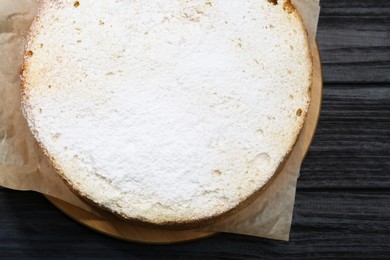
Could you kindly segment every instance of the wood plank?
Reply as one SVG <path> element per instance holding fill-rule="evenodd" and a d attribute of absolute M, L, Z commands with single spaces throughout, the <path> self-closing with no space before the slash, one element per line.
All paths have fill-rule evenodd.
<path fill-rule="evenodd" d="M 324 85 L 323 103 L 320 121 L 314 141 L 303 164 L 300 177 L 298 183 L 300 188 L 390 188 L 390 88 L 386 85 L 381 86 L 375 85 L 360 86 L 346 85 Z"/>
<path fill-rule="evenodd" d="M 359 82 L 370 83 L 390 82 L 390 1 L 347 1 L 321 0 L 321 15 L 317 37 L 323 62 L 324 81 L 328 83 L 338 83 L 345 82 L 352 83 Z"/>
<path fill-rule="evenodd" d="M 284 259 L 311 259 L 315 257 L 328 258 L 344 257 L 366 259 L 369 254 L 373 258 L 387 258 L 390 254 L 390 191 L 298 191 L 296 201 L 291 238 L 289 243 L 231 234 L 222 234 L 200 241 L 184 244 L 164 246 L 154 246 L 129 243 L 115 240 L 96 233 L 80 225 L 66 217 L 52 206 L 40 195 L 30 192 L 17 192 L 0 189 L 0 204 L 8 210 L 0 212 L 0 257 L 47 257 L 54 256 L 106 258 L 111 257 L 142 257 L 170 259 L 180 257 L 197 259 L 202 258 L 246 259 L 271 258 L 276 257 Z"/>

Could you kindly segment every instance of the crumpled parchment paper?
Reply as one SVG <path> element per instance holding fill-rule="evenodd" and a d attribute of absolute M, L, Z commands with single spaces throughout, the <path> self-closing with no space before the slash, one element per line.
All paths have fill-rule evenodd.
<path fill-rule="evenodd" d="M 91 207 L 80 199 L 69 190 L 62 180 L 55 172 L 43 155 L 29 130 L 20 108 L 20 88 L 19 69 L 22 62 L 25 37 L 37 11 L 39 0 L 0 0 L 0 185 L 9 188 L 19 190 L 31 190 L 55 197 L 91 212 Z M 249 206 L 225 219 L 202 229 L 204 231 L 214 231 L 244 234 L 281 240 L 288 240 L 291 226 L 297 179 L 299 175 L 300 167 L 305 152 L 303 146 L 303 137 L 299 139 L 284 167 L 262 194 Z M 319 14 L 319 0 L 294 0 L 293 3 L 299 11 L 306 26 L 311 44 L 315 45 L 315 36 Z M 300 136 L 305 134 L 305 128 Z"/>

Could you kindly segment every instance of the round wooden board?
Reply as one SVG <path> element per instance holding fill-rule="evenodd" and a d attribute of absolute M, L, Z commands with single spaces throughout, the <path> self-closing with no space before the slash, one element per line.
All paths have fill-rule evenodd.
<path fill-rule="evenodd" d="M 46 195 L 48 200 L 64 213 L 82 224 L 94 230 L 109 236 L 124 240 L 141 243 L 158 244 L 166 244 L 184 242 L 205 238 L 217 234 L 213 232 L 180 231 L 158 229 L 136 225 L 122 220 L 107 212 L 93 206 L 93 212 L 88 212 L 61 200 Z M 312 142 L 318 122 L 320 113 L 322 98 L 322 70 L 318 46 L 317 44 L 314 48 L 313 63 L 313 82 L 311 92 L 311 104 L 305 124 L 305 135 L 303 135 L 306 154 Z"/>

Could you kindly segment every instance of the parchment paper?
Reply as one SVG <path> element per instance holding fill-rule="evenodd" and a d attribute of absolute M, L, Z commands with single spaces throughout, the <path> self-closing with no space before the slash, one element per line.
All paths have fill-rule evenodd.
<path fill-rule="evenodd" d="M 69 190 L 47 161 L 43 155 L 29 130 L 20 108 L 20 87 L 19 70 L 23 56 L 24 39 L 36 13 L 39 0 L 0 0 L 0 185 L 9 188 L 19 190 L 32 190 L 58 198 L 90 212 L 92 208 L 80 199 Z M 206 227 L 201 230 L 244 234 L 281 240 L 288 240 L 291 226 L 297 179 L 299 175 L 300 167 L 304 155 L 303 138 L 300 138 L 297 143 L 285 166 L 263 193 L 249 206 L 230 217 Z M 301 14 L 309 35 L 309 39 L 313 46 L 315 42 L 315 36 L 319 14 L 319 0 L 294 0 L 293 3 Z M 302 132 L 301 137 L 306 133 Z"/>

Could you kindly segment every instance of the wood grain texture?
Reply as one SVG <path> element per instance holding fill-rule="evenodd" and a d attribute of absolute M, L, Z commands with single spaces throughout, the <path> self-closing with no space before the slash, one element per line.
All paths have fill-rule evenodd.
<path fill-rule="evenodd" d="M 386 83 L 390 82 L 390 1 L 382 0 L 321 0 L 321 15 L 317 37 L 320 47 L 324 71 L 324 81 L 328 83 Z"/>
<path fill-rule="evenodd" d="M 100 235 L 67 218 L 40 195 L 30 192 L 16 192 L 0 188 L 0 259 L 43 258 L 56 257 L 83 258 L 117 258 L 136 259 L 140 258 L 185 259 L 330 259 L 343 258 L 366 259 L 389 259 L 390 255 L 390 118 L 390 0 L 320 0 L 322 5 L 318 37 L 324 68 L 324 94 L 322 114 L 317 133 L 310 151 L 304 162 L 298 188 L 290 243 L 230 234 L 222 234 L 204 240 L 186 244 L 167 246 L 152 246 L 127 243 Z"/>
<path fill-rule="evenodd" d="M 78 224 L 58 211 L 40 195 L 30 192 L 22 192 L 0 190 L 0 204 L 7 210 L 1 214 L 0 257 L 10 256 L 19 257 L 62 256 L 83 258 L 87 257 L 96 258 L 120 257 L 125 258 L 138 258 L 143 257 L 163 259 L 181 258 L 188 259 L 210 258 L 239 259 L 270 259 L 275 257 L 283 259 L 289 259 L 338 258 L 345 257 L 367 259 L 367 255 L 379 259 L 386 259 L 390 254 L 389 231 L 390 217 L 390 210 L 388 206 L 390 191 L 298 191 L 291 237 L 289 243 L 232 234 L 220 234 L 214 237 L 194 242 L 176 245 L 153 246 L 124 242 L 101 235 Z"/>
<path fill-rule="evenodd" d="M 333 85 L 325 84 L 320 122 L 317 131 L 313 144 L 303 165 L 299 182 L 299 188 L 327 188 L 331 189 L 350 188 L 390 188 L 390 86 L 380 85 Z"/>

